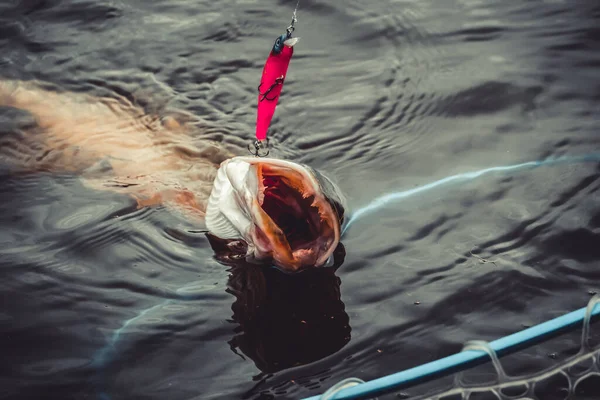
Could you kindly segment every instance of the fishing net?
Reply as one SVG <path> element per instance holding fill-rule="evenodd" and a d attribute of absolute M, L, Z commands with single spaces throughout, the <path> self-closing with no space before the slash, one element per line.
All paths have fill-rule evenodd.
<path fill-rule="evenodd" d="M 491 360 L 487 365 L 456 373 L 448 379 L 452 380 L 449 388 L 415 396 L 406 392 L 396 393 L 394 398 L 438 400 L 585 400 L 600 399 L 600 347 L 597 342 L 598 331 L 594 336 L 590 326 L 593 312 L 600 302 L 600 295 L 595 295 L 588 304 L 580 335 L 578 350 L 573 354 L 541 371 L 521 376 L 508 375 L 497 355 L 487 342 L 468 342 L 462 350 L 476 350 L 486 352 Z M 545 353 L 545 357 L 558 359 L 557 353 Z M 568 334 L 562 336 L 562 342 L 568 341 Z M 431 384 L 419 385 L 423 388 L 431 387 Z M 508 360 L 503 360 L 504 365 L 509 365 Z M 483 372 L 487 368 L 492 374 Z M 571 331 L 570 335 L 580 333 Z M 544 344 L 548 349 L 548 341 Z"/>

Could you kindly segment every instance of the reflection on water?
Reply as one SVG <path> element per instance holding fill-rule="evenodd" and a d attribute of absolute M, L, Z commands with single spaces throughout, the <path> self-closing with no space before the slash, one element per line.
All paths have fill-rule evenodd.
<path fill-rule="evenodd" d="M 349 342 L 351 330 L 340 292 L 340 278 L 335 275 L 336 268 L 315 269 L 292 275 L 285 274 L 274 268 L 265 268 L 253 265 L 240 265 L 232 267 L 227 291 L 235 296 L 236 300 L 232 306 L 233 314 L 232 321 L 240 325 L 235 330 L 237 334 L 229 343 L 233 351 L 239 351 L 254 361 L 257 368 L 264 373 L 274 373 L 281 370 L 311 363 L 336 352 Z"/>
<path fill-rule="evenodd" d="M 600 42 L 598 2 L 494 0 L 486 1 L 455 0 L 347 1 L 300 0 L 296 35 L 302 38 L 296 48 L 270 134 L 273 155 L 310 165 L 337 180 L 354 212 L 389 193 L 412 193 L 354 219 L 343 240 L 348 254 L 340 269 L 293 279 L 274 270 L 242 269 L 215 258 L 201 222 L 189 221 L 163 207 L 137 210 L 135 199 L 86 186 L 75 173 L 13 175 L 4 157 L 0 163 L 0 355 L 0 399 L 82 399 L 107 394 L 113 399 L 165 399 L 300 398 L 317 394 L 350 375 L 368 380 L 456 353 L 467 340 L 493 340 L 578 308 L 599 288 L 600 170 L 596 160 L 485 174 L 453 185 L 426 186 L 449 177 L 545 160 L 564 160 L 599 152 L 598 127 Z M 137 115 L 133 124 L 115 125 L 102 108 L 77 100 L 72 104 L 84 112 L 62 118 L 49 106 L 38 110 L 58 122 L 85 116 L 81 124 L 62 125 L 87 140 L 101 141 L 102 133 L 132 140 L 131 126 L 167 133 L 181 124 L 190 127 L 188 140 L 215 140 L 244 155 L 256 121 L 256 89 L 263 63 L 276 35 L 286 26 L 297 1 L 236 2 L 144 0 L 0 1 L 0 80 L 40 80 L 49 91 L 112 99 L 106 105 L 124 104 Z M 502 361 L 507 375 L 522 376 L 547 367 L 576 343 L 567 335 Z M 24 131 L 37 131 L 39 120 L 10 106 L 0 108 L 0 154 L 30 158 L 21 140 Z M 186 181 L 205 193 L 211 178 L 194 179 L 192 167 Z M 152 169 L 158 165 L 136 158 L 119 166 Z M 103 162 L 89 166 L 88 178 L 107 171 Z M 549 382 L 547 392 L 557 392 L 563 382 Z M 110 343 L 101 369 L 97 360 Z M 115 128 L 103 133 L 103 121 Z"/>
<path fill-rule="evenodd" d="M 351 340 L 351 330 L 341 297 L 340 285 L 341 281 L 335 272 L 344 263 L 345 251 L 343 244 L 339 244 L 333 255 L 333 265 L 328 268 L 313 269 L 293 274 L 287 274 L 275 268 L 266 268 L 262 265 L 250 264 L 235 254 L 226 253 L 224 248 L 219 247 L 219 241 L 213 241 L 213 248 L 220 263 L 229 267 L 226 292 L 236 297 L 231 307 L 233 315 L 229 321 L 236 325 L 235 335 L 228 343 L 232 351 L 243 359 L 250 358 L 261 372 L 253 380 L 259 380 L 279 371 L 311 363 L 335 353 Z M 118 365 L 121 352 L 121 339 L 145 319 L 154 318 L 161 309 L 177 309 L 179 303 L 195 301 L 198 292 L 211 288 L 200 288 L 196 282 L 177 289 L 175 298 L 167 300 L 138 312 L 134 317 L 124 321 L 120 327 L 112 332 L 106 344 L 94 354 L 92 366 L 97 371 L 94 381 L 101 399 L 112 399 L 110 392 L 106 390 L 109 380 L 108 376 L 111 366 Z M 256 385 L 249 393 L 261 387 Z"/>

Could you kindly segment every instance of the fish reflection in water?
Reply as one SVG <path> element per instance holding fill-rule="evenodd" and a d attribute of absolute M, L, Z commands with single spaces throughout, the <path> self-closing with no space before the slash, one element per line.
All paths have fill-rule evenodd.
<path fill-rule="evenodd" d="M 339 243 L 333 254 L 333 264 L 327 268 L 307 269 L 301 272 L 290 274 L 275 268 L 269 268 L 249 263 L 227 247 L 221 240 L 211 240 L 217 262 L 228 268 L 229 274 L 226 291 L 236 298 L 231 307 L 233 314 L 229 321 L 237 326 L 233 329 L 235 335 L 228 342 L 232 351 L 243 359 L 250 358 L 261 372 L 254 378 L 257 380 L 283 370 L 312 363 L 335 353 L 348 344 L 351 338 L 351 329 L 348 316 L 341 298 L 341 281 L 335 272 L 344 262 L 346 253 L 343 245 Z M 103 398 L 110 399 L 110 381 L 107 376 L 111 366 L 118 362 L 122 349 L 119 343 L 123 332 L 135 324 L 140 317 L 151 315 L 160 308 L 181 301 L 188 301 L 196 298 L 183 295 L 180 299 L 171 299 L 143 310 L 116 330 L 105 346 L 96 353 L 94 366 L 97 371 L 95 385 Z M 259 389 L 258 385 L 249 390 L 249 394 Z"/>
<path fill-rule="evenodd" d="M 351 329 L 341 296 L 340 285 L 342 280 L 334 273 L 344 260 L 346 250 L 340 243 L 334 253 L 334 264 L 331 268 L 309 269 L 297 274 L 287 274 L 275 268 L 265 268 L 230 259 L 221 258 L 221 262 L 231 266 L 227 291 L 237 298 L 232 306 L 233 315 L 232 321 L 240 325 L 234 330 L 237 334 L 229 343 L 233 351 L 242 356 L 242 354 L 253 360 L 257 368 L 264 373 L 273 373 L 319 360 L 338 351 L 350 341 Z"/>

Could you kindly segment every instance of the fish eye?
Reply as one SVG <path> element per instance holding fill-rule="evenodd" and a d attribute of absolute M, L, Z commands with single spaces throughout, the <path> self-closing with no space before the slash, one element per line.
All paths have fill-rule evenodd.
<path fill-rule="evenodd" d="M 273 49 L 275 53 L 279 53 L 281 51 L 282 41 L 281 37 L 278 37 L 275 42 Z"/>

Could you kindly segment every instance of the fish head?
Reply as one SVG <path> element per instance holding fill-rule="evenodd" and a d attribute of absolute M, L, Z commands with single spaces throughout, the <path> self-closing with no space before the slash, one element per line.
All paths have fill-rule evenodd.
<path fill-rule="evenodd" d="M 206 224 L 210 234 L 228 243 L 230 251 L 242 253 L 248 262 L 270 262 L 280 269 L 290 273 L 312 267 L 319 267 L 326 264 L 340 243 L 340 239 L 346 203 L 339 187 L 323 174 L 305 165 L 273 158 L 235 157 L 220 163 L 206 210 Z"/>
<path fill-rule="evenodd" d="M 300 37 L 293 37 L 289 34 L 283 34 L 276 39 L 272 49 L 272 53 L 276 55 L 283 53 L 292 53 L 293 46 L 299 41 Z"/>

